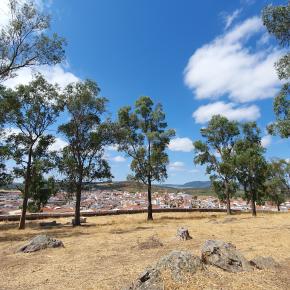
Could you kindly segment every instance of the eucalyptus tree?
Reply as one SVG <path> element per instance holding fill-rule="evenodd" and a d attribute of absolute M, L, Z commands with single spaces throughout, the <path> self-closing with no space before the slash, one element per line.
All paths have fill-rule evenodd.
<path fill-rule="evenodd" d="M 156 104 L 155 107 L 151 98 L 147 96 L 141 96 L 135 103 L 135 108 L 133 109 L 129 106 L 121 108 L 118 113 L 118 124 L 120 129 L 117 135 L 118 143 L 118 150 L 126 153 L 128 157 L 132 158 L 131 167 L 133 174 L 128 178 L 141 182 L 147 186 L 148 204 L 148 220 L 153 220 L 152 207 L 152 182 L 156 181 L 159 182 L 165 180 L 167 177 L 167 166 L 169 162 L 168 156 L 166 149 L 171 139 L 175 134 L 174 130 L 170 129 L 167 129 L 167 124 L 165 120 L 165 114 L 161 104 Z"/>
<path fill-rule="evenodd" d="M 234 121 L 230 121 L 225 117 L 219 115 L 215 115 L 211 119 L 206 127 L 200 130 L 202 136 L 205 140 L 199 140 L 194 142 L 195 154 L 194 163 L 203 165 L 207 163 L 206 171 L 210 176 L 214 186 L 214 188 L 219 195 L 221 199 L 225 199 L 227 204 L 227 214 L 231 214 L 230 198 L 235 192 L 236 187 L 235 182 L 236 181 L 234 163 L 234 146 L 239 136 L 239 130 L 238 123 Z"/>
<path fill-rule="evenodd" d="M 290 197 L 290 163 L 285 160 L 281 159 L 273 159 L 268 165 L 268 178 L 265 184 L 266 190 L 267 199 L 275 203 L 277 207 L 278 211 L 280 211 L 280 205 L 287 200 L 286 199 Z"/>
<path fill-rule="evenodd" d="M 287 5 L 274 6 L 270 5 L 264 8 L 262 12 L 262 18 L 263 22 L 267 29 L 269 33 L 275 36 L 279 44 L 282 48 L 286 49 L 286 54 L 279 59 L 275 66 L 280 80 L 283 80 L 282 88 L 278 94 L 275 98 L 274 103 L 274 111 L 276 118 L 275 122 L 269 125 L 268 129 L 270 133 L 275 135 L 279 135 L 283 138 L 289 138 L 290 134 L 290 101 L 289 96 L 290 91 L 289 87 L 290 67 L 290 54 L 289 50 L 290 38 L 290 1 Z"/>
<path fill-rule="evenodd" d="M 64 50 L 65 40 L 56 34 L 49 34 L 48 30 L 50 26 L 50 16 L 39 11 L 33 1 L 25 1 L 9 0 L 8 23 L 3 25 L 0 29 L 0 81 L 13 77 L 20 68 L 29 67 L 37 65 L 48 65 L 60 63 L 64 58 L 65 52 Z"/>
<path fill-rule="evenodd" d="M 261 144 L 260 130 L 255 122 L 249 122 L 242 124 L 242 138 L 235 143 L 234 149 L 236 154 L 234 160 L 236 176 L 240 184 L 243 188 L 246 201 L 251 202 L 252 214 L 254 216 L 256 216 L 256 202 L 261 203 L 265 200 L 265 182 L 267 178 L 267 174 L 268 169 L 267 162 L 264 157 L 265 150 Z"/>
<path fill-rule="evenodd" d="M 111 123 L 103 117 L 106 110 L 107 99 L 98 97 L 100 90 L 96 83 L 87 79 L 86 81 L 69 84 L 66 88 L 64 93 L 65 97 L 65 107 L 69 118 L 68 122 L 59 126 L 59 131 L 63 136 L 68 144 L 63 149 L 58 159 L 58 168 L 63 177 L 62 183 L 69 192 L 75 193 L 76 199 L 74 226 L 80 226 L 80 218 L 81 196 L 84 185 L 95 180 L 108 178 L 112 178 L 109 165 L 105 157 L 104 152 L 105 146 L 113 143 L 113 130 L 111 130 Z"/>
<path fill-rule="evenodd" d="M 30 197 L 31 182 L 33 177 L 33 173 L 37 167 L 39 172 L 46 173 L 53 168 L 52 154 L 49 150 L 49 146 L 54 142 L 54 136 L 47 134 L 47 130 L 56 120 L 62 107 L 57 85 L 53 85 L 47 82 L 41 75 L 37 75 L 28 85 L 21 85 L 11 92 L 10 97 L 14 98 L 14 107 L 9 118 L 9 123 L 12 130 L 7 139 L 7 143 L 9 147 L 9 154 L 16 164 L 14 168 L 14 173 L 16 177 L 24 178 L 24 187 L 22 188 L 23 196 L 22 212 L 19 227 L 19 229 L 24 229 L 28 198 Z"/>

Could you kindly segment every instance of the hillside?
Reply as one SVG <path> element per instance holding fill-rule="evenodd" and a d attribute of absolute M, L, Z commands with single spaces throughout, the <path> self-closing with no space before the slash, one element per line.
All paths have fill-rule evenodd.
<path fill-rule="evenodd" d="M 165 184 L 160 186 L 162 186 L 176 188 L 183 188 L 200 189 L 209 189 L 211 186 L 211 182 L 209 181 L 192 181 L 182 184 Z"/>

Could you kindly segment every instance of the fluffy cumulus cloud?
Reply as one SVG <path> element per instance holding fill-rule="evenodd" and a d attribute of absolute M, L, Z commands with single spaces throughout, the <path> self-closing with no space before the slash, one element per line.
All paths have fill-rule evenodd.
<path fill-rule="evenodd" d="M 271 144 L 272 140 L 272 139 L 271 135 L 264 135 L 266 136 L 262 137 L 261 141 L 261 145 L 265 148 L 269 146 Z"/>
<path fill-rule="evenodd" d="M 185 165 L 184 163 L 180 161 L 175 161 L 177 162 L 173 162 L 169 164 L 169 170 L 172 171 L 184 171 L 185 169 Z"/>
<path fill-rule="evenodd" d="M 170 149 L 168 150 L 174 151 L 189 152 L 193 150 L 194 149 L 192 140 L 188 138 L 175 138 L 171 140 L 168 147 Z"/>
<path fill-rule="evenodd" d="M 274 64 L 280 56 L 281 52 L 274 48 L 262 46 L 258 49 L 256 45 L 263 36 L 264 30 L 261 20 L 257 16 L 246 20 L 212 41 L 198 49 L 195 52 L 190 58 L 184 73 L 185 81 L 186 85 L 192 90 L 197 99 L 216 99 L 223 96 L 227 96 L 233 101 L 242 103 L 266 98 L 273 97 L 277 91 L 280 83 L 273 68 Z M 253 40 L 252 45 L 251 47 L 248 40 Z"/>
<path fill-rule="evenodd" d="M 208 122 L 211 118 L 213 116 L 218 114 L 222 115 L 226 117 L 230 120 L 243 121 L 253 121 L 257 120 L 260 116 L 260 112 L 259 108 L 255 105 L 245 106 L 239 106 L 234 103 L 227 103 L 220 101 L 201 106 L 193 113 L 193 117 L 196 123 L 202 124 Z"/>

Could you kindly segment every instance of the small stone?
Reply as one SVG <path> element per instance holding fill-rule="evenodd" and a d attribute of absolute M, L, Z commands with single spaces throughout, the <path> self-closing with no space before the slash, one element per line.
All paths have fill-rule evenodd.
<path fill-rule="evenodd" d="M 187 228 L 181 227 L 182 228 L 178 228 L 177 231 L 177 237 L 182 240 L 189 240 L 193 238 L 191 237 Z"/>

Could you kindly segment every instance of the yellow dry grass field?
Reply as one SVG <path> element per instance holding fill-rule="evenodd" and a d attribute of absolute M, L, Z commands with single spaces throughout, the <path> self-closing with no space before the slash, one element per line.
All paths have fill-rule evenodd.
<path fill-rule="evenodd" d="M 154 215 L 155 220 L 147 223 L 145 214 L 114 216 L 90 217 L 87 224 L 79 228 L 73 228 L 66 224 L 69 220 L 64 218 L 56 221 L 63 224 L 49 229 L 41 229 L 38 221 L 29 221 L 25 231 L 17 231 L 17 223 L 0 223 L 0 290 L 31 289 L 80 289 L 84 290 L 99 289 L 121 289 L 135 279 L 147 266 L 152 265 L 162 256 L 167 254 L 172 250 L 187 250 L 199 256 L 202 244 L 208 239 L 218 239 L 235 244 L 240 251 L 249 259 L 253 258 L 258 255 L 271 256 L 283 266 L 278 271 L 272 270 L 256 270 L 252 272 L 234 273 L 228 273 L 214 267 L 208 266 L 206 271 L 200 272 L 191 277 L 183 285 L 173 283 L 169 278 L 165 284 L 166 289 L 290 289 L 290 213 L 272 214 L 260 214 L 255 219 L 248 214 L 240 214 L 229 217 L 224 214 L 204 213 L 164 213 Z M 47 234 L 63 241 L 65 248 L 48 249 L 28 254 L 16 253 L 17 249 L 37 234 Z M 137 245 L 154 235 L 163 243 L 162 247 L 140 249 Z M 180 241 L 175 237 L 177 228 L 181 226 L 187 227 L 193 239 L 186 241 Z"/>

